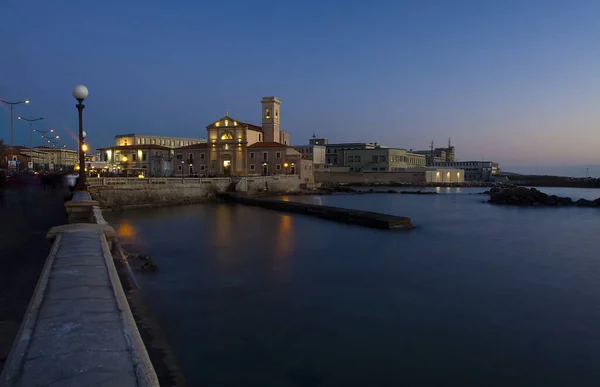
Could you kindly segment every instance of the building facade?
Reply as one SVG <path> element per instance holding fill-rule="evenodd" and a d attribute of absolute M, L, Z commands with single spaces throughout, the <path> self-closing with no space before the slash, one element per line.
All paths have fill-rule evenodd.
<path fill-rule="evenodd" d="M 206 143 L 206 139 L 163 136 L 139 134 L 124 134 L 115 136 L 115 146 L 151 145 L 164 146 L 162 147 L 173 148 L 192 145 L 202 143 Z"/>
<path fill-rule="evenodd" d="M 315 165 L 319 165 L 326 164 L 326 147 L 323 145 L 315 145 L 309 144 L 311 145 L 306 145 L 294 146 L 294 148 L 301 153 L 304 158 L 312 160 Z"/>
<path fill-rule="evenodd" d="M 394 148 L 384 148 L 378 147 L 373 149 L 356 149 L 343 151 L 337 154 L 343 159 L 342 165 L 348 166 L 352 172 L 399 172 L 407 169 L 425 167 L 426 163 L 426 156 L 409 152 L 404 149 Z"/>
<path fill-rule="evenodd" d="M 289 145 L 290 139 L 289 133 L 282 131 L 280 127 L 280 100 L 276 97 L 264 97 L 261 101 L 262 126 L 255 125 L 239 121 L 227 115 L 210 124 L 206 128 L 208 136 L 208 143 L 201 143 L 175 148 L 172 166 L 174 176 L 224 176 L 299 175 L 303 182 L 314 182 L 312 161 L 302 157 L 302 154 Z"/>
<path fill-rule="evenodd" d="M 172 176 L 172 162 L 174 150 L 168 147 L 157 145 L 125 145 L 123 146 L 115 146 L 107 148 L 99 148 L 101 158 L 97 161 L 104 164 L 106 169 L 105 173 L 118 175 L 131 176 L 160 177 Z"/>
<path fill-rule="evenodd" d="M 453 162 L 436 162 L 432 163 L 432 166 L 446 168 L 458 168 L 464 170 L 464 177 L 465 181 L 479 181 L 488 182 L 493 180 L 493 176 L 497 175 L 500 171 L 498 163 L 487 161 L 455 161 Z"/>

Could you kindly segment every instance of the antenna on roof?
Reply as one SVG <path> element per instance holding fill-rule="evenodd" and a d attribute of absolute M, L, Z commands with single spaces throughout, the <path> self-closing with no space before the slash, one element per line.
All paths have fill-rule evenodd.
<path fill-rule="evenodd" d="M 315 131 L 313 131 L 312 138 L 316 138 L 316 134 Z"/>
<path fill-rule="evenodd" d="M 229 109 L 226 109 L 226 115 L 228 118 L 229 110 Z"/>

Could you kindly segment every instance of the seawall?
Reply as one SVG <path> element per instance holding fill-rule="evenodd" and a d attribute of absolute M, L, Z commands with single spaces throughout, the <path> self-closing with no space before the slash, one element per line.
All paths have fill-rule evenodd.
<path fill-rule="evenodd" d="M 301 185 L 299 176 L 294 175 L 286 176 L 270 176 L 218 178 L 194 178 L 190 179 L 172 178 L 151 178 L 147 179 L 131 178 L 93 178 L 88 180 L 89 190 L 93 198 L 99 203 L 100 207 L 110 209 L 123 209 L 141 207 L 150 207 L 201 202 L 215 197 L 217 193 L 226 191 L 255 193 L 264 191 L 286 193 L 298 191 Z"/>

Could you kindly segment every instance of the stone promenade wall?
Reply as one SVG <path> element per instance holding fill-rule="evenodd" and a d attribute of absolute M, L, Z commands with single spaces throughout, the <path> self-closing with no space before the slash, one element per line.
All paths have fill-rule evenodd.
<path fill-rule="evenodd" d="M 188 179 L 166 178 L 139 179 L 133 178 L 110 178 L 88 179 L 89 189 L 92 196 L 102 208 L 119 209 L 200 202 L 213 197 L 219 192 L 223 192 L 234 189 L 238 192 L 247 192 L 251 193 L 263 190 L 274 192 L 289 192 L 298 190 L 301 182 L 298 175 L 265 176 L 233 178 L 202 178 Z"/>
<path fill-rule="evenodd" d="M 300 175 L 282 175 L 278 176 L 267 176 L 247 177 L 243 178 L 236 184 L 236 192 L 246 192 L 250 194 L 261 191 L 280 192 L 293 192 L 298 190 L 301 184 Z"/>

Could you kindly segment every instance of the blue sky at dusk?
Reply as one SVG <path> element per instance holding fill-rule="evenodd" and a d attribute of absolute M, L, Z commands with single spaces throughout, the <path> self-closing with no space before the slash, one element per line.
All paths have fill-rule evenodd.
<path fill-rule="evenodd" d="M 451 136 L 459 159 L 489 159 L 500 162 L 502 169 L 522 172 L 582 175 L 589 166 L 591 175 L 600 176 L 600 21 L 600 1 L 459 1 L 309 1 L 175 1 L 137 0 L 121 1 L 1 0 L 0 5 L 0 100 L 31 99 L 31 105 L 15 107 L 15 115 L 44 117 L 38 128 L 53 128 L 74 147 L 78 113 L 70 91 L 78 82 L 88 86 L 90 93 L 84 114 L 84 125 L 92 148 L 113 145 L 115 134 L 136 133 L 205 137 L 205 126 L 226 113 L 239 120 L 260 125 L 260 97 L 274 94 L 282 100 L 281 117 L 283 129 L 291 132 L 292 144 L 306 144 L 313 131 L 333 142 L 374 142 L 393 147 L 427 149 L 431 140 L 442 147 Z M 15 143 L 27 145 L 30 137 L 27 123 L 15 121 Z M 0 137 L 9 142 L 9 114 L 6 105 L 0 108 Z"/>

